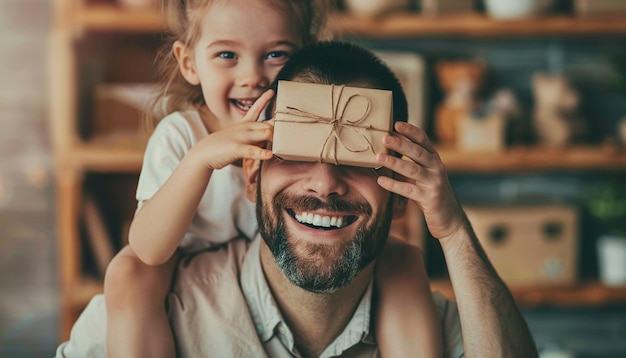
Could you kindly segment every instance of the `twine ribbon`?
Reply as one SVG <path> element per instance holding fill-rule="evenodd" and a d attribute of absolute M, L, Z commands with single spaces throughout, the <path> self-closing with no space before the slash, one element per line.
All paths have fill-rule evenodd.
<path fill-rule="evenodd" d="M 369 115 L 371 108 L 371 101 L 366 96 L 356 93 L 350 95 L 341 109 L 338 108 L 343 94 L 344 86 L 339 86 L 339 95 L 335 104 L 335 85 L 330 85 L 331 95 L 331 117 L 321 116 L 295 107 L 287 106 L 285 110 L 278 110 L 274 113 L 296 116 L 298 120 L 279 119 L 278 122 L 297 123 L 319 123 L 328 124 L 330 128 L 329 132 L 322 146 L 319 156 L 320 163 L 324 157 L 324 153 L 327 146 L 332 142 L 332 149 L 333 163 L 338 166 L 337 155 L 337 142 L 347 150 L 353 153 L 358 153 L 368 151 L 368 150 L 375 154 L 372 144 L 369 138 L 357 129 L 371 130 L 383 132 L 388 131 L 376 128 L 369 124 L 364 126 L 360 124 Z M 360 117 L 355 120 L 345 119 L 343 117 L 346 109 L 351 101 L 358 97 L 362 97 L 368 102 L 364 112 Z M 362 148 L 357 148 L 351 147 L 342 141 L 341 134 L 343 129 L 350 130 L 365 141 L 365 146 Z"/>

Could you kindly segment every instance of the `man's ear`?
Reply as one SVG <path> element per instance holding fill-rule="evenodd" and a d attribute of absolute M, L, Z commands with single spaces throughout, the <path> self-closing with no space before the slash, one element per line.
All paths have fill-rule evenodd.
<path fill-rule="evenodd" d="M 176 41 L 173 45 L 173 52 L 177 60 L 181 74 L 185 79 L 188 82 L 192 85 L 199 85 L 200 81 L 196 69 L 193 53 L 187 46 L 180 41 Z"/>
<path fill-rule="evenodd" d="M 242 167 L 244 175 L 245 185 L 245 193 L 247 198 L 252 202 L 256 202 L 257 197 L 258 181 L 258 176 L 260 168 L 260 161 L 251 159 L 243 159 L 242 163 Z"/>
<path fill-rule="evenodd" d="M 407 201 L 409 200 L 405 197 L 396 194 L 392 194 L 394 195 L 393 201 L 394 199 L 393 206 L 393 219 L 397 219 L 401 218 L 405 215 L 407 206 Z"/>

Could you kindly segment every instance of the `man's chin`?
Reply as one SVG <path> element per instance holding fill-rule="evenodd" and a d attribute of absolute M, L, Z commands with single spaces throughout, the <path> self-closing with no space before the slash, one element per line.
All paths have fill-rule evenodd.
<path fill-rule="evenodd" d="M 276 253 L 277 264 L 289 280 L 296 285 L 308 291 L 316 293 L 329 293 L 334 292 L 346 286 L 360 271 L 360 246 L 350 242 L 338 242 L 334 244 L 316 244 L 300 241 L 291 237 L 285 249 Z"/>
<path fill-rule="evenodd" d="M 317 266 L 322 269 L 334 266 L 341 258 L 343 253 L 346 249 L 346 245 L 340 242 L 330 243 L 326 242 L 322 243 L 311 243 L 311 241 L 299 240 L 301 241 L 294 240 L 291 245 L 294 255 L 298 260 L 300 262 L 307 263 L 308 265 Z"/>

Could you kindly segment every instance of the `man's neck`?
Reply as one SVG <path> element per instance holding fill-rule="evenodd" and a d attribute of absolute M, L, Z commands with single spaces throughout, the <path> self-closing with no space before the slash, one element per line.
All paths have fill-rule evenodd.
<path fill-rule="evenodd" d="M 269 286 L 282 315 L 293 334 L 296 347 L 304 357 L 320 355 L 344 329 L 353 315 L 371 279 L 373 264 L 364 269 L 349 285 L 333 293 L 324 294 L 312 293 L 293 284 L 276 265 L 274 257 L 266 244 L 261 242 L 261 263 Z"/>

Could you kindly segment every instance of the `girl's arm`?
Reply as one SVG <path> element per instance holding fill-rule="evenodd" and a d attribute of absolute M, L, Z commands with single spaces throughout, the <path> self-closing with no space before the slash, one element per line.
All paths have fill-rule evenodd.
<path fill-rule="evenodd" d="M 273 91 L 266 91 L 253 105 L 243 119 L 238 123 L 211 134 L 200 140 L 187 152 L 168 178 L 150 199 L 144 202 L 140 210 L 136 213 L 129 230 L 129 244 L 140 259 L 147 264 L 158 265 L 167 262 L 179 245 L 190 224 L 209 183 L 213 170 L 222 168 L 244 158 L 266 160 L 272 157 L 272 151 L 260 147 L 261 143 L 271 140 L 273 132 L 273 126 L 266 122 L 257 122 L 261 112 L 273 95 Z"/>
<path fill-rule="evenodd" d="M 376 268 L 377 305 L 376 314 L 376 338 L 382 357 L 406 357 L 415 356 L 427 358 L 442 358 L 443 350 L 442 325 L 439 320 L 427 276 L 422 250 L 415 246 L 389 237 L 382 255 L 377 261 Z"/>
<path fill-rule="evenodd" d="M 133 250 L 142 261 L 150 265 L 159 265 L 164 263 L 172 256 L 182 239 L 189 226 L 201 199 L 207 187 L 212 171 L 199 164 L 190 151 L 182 160 L 163 185 L 150 200 L 144 201 L 142 207 L 135 215 L 131 223 L 129 233 L 129 244 Z"/>

